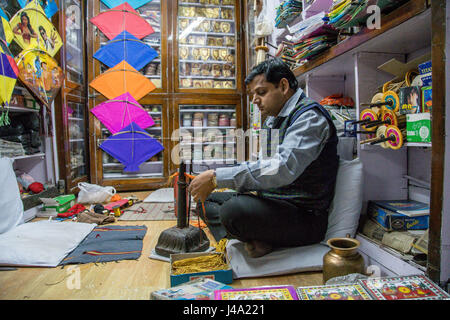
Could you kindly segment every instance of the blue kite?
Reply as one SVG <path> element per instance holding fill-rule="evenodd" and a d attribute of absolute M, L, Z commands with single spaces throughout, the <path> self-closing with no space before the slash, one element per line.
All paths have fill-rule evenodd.
<path fill-rule="evenodd" d="M 152 0 L 108 0 L 101 0 L 104 4 L 110 8 L 113 8 L 126 2 L 135 9 L 136 9 L 152 1 Z"/>
<path fill-rule="evenodd" d="M 154 138 L 146 131 L 134 122 L 131 122 L 128 126 L 122 129 L 122 130 L 106 139 L 99 147 L 124 165 L 124 172 L 136 172 L 140 170 L 139 166 L 150 158 L 164 150 L 164 148 L 159 141 Z"/>
<path fill-rule="evenodd" d="M 32 2 L 36 2 L 41 5 L 48 19 L 49 19 L 58 11 L 58 7 L 55 1 L 56 0 L 16 0 L 23 9 L 28 3 Z"/>
<path fill-rule="evenodd" d="M 137 38 L 127 31 L 126 30 L 108 42 L 95 53 L 93 57 L 111 68 L 124 60 L 138 71 L 144 67 L 159 55 L 157 51 L 147 44 Z"/>

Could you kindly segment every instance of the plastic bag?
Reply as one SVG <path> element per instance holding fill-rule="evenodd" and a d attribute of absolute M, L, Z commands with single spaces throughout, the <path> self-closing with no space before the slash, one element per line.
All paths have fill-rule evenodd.
<path fill-rule="evenodd" d="M 19 188 L 13 168 L 13 160 L 9 158 L 0 158 L 0 181 L 2 182 L 0 185 L 0 208 L 3 208 L 0 211 L 0 234 L 10 231 L 23 222 L 24 209 L 22 200 L 21 200 Z"/>
<path fill-rule="evenodd" d="M 84 182 L 80 182 L 78 185 L 80 191 L 78 195 L 78 203 L 91 203 L 89 204 L 102 203 L 107 202 L 116 192 L 115 188 L 110 186 L 104 187 L 97 185 Z"/>
<path fill-rule="evenodd" d="M 273 32 L 273 18 L 269 14 L 269 10 L 267 0 L 261 0 L 257 1 L 255 17 L 255 35 L 258 37 L 263 37 L 270 36 Z"/>

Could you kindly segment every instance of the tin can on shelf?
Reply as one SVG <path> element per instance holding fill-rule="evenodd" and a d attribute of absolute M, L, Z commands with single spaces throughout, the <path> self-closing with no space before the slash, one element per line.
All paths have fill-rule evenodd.
<path fill-rule="evenodd" d="M 185 127 L 190 127 L 192 124 L 192 114 L 188 113 L 185 113 L 184 115 L 183 113 L 182 124 Z"/>
<path fill-rule="evenodd" d="M 221 114 L 219 117 L 219 126 L 230 126 L 230 120 L 227 114 Z"/>
<path fill-rule="evenodd" d="M 195 112 L 193 117 L 192 126 L 197 127 L 202 127 L 203 125 L 203 113 L 199 112 Z"/>
<path fill-rule="evenodd" d="M 230 126 L 235 127 L 236 127 L 236 113 L 233 113 L 230 120 Z"/>
<path fill-rule="evenodd" d="M 208 115 L 208 126 L 212 127 L 217 126 L 218 126 L 218 121 L 219 117 L 217 113 L 211 113 L 209 114 Z"/>

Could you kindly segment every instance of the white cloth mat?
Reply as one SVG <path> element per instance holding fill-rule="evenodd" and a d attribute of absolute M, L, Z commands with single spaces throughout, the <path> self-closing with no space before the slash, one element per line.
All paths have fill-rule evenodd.
<path fill-rule="evenodd" d="M 0 235 L 0 265 L 17 266 L 26 266 L 55 267 L 71 252 L 75 249 L 84 238 L 92 231 L 96 224 L 91 224 L 76 222 L 62 222 L 44 220 L 33 222 L 22 224 L 11 230 L 5 233 Z"/>

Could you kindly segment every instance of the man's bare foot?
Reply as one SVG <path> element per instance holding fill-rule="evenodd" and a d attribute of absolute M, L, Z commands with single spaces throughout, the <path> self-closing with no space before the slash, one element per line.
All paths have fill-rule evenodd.
<path fill-rule="evenodd" d="M 270 245 L 266 243 L 257 240 L 253 240 L 245 243 L 245 249 L 249 255 L 249 256 L 253 258 L 257 258 L 265 255 L 273 251 L 273 247 Z"/>

